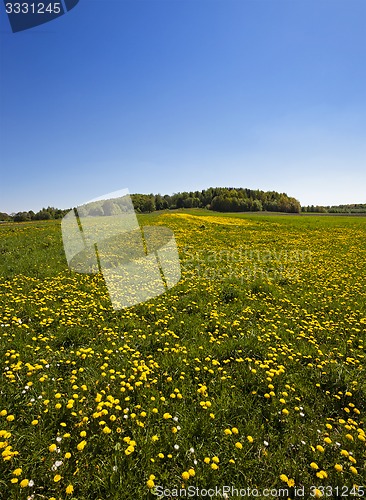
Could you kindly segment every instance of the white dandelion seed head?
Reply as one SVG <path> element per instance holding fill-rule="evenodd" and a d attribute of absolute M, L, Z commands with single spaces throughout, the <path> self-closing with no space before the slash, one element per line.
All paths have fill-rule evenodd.
<path fill-rule="evenodd" d="M 179 449 L 179 445 L 175 444 L 174 447 L 175 450 L 178 450 Z"/>

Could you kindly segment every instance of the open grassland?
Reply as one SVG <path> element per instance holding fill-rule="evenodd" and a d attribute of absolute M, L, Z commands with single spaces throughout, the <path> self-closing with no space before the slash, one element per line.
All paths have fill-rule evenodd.
<path fill-rule="evenodd" d="M 366 486 L 366 393 L 365 364 L 366 218 L 214 214 L 196 210 L 140 216 L 141 225 L 165 225 L 174 231 L 182 264 L 182 279 L 176 287 L 148 302 L 118 312 L 113 310 L 101 275 L 81 275 L 68 270 L 63 250 L 59 221 L 0 225 L 0 498 L 5 500 L 36 499 L 120 500 L 153 498 L 153 486 L 209 488 L 231 484 L 237 488 L 288 488 L 289 498 L 295 498 L 295 488 L 305 486 L 305 498 L 310 498 L 310 485 L 317 485 L 316 497 L 332 490 L 331 498 L 336 498 L 336 487 Z"/>

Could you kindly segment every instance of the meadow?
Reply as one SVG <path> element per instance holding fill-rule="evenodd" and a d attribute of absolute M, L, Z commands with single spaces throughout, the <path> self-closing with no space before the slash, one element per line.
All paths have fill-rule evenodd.
<path fill-rule="evenodd" d="M 226 485 L 242 488 L 284 488 L 289 493 L 280 498 L 301 498 L 295 493 L 303 485 L 306 498 L 321 497 L 366 496 L 366 437 L 365 422 L 366 400 L 365 362 L 366 340 L 366 217 L 247 214 L 221 214 L 194 209 L 139 215 L 140 225 L 163 225 L 174 231 L 183 270 L 181 281 L 168 292 L 145 303 L 117 311 L 113 310 L 102 275 L 82 275 L 68 269 L 63 248 L 59 221 L 0 224 L 0 499 L 5 500 L 41 499 L 54 500 L 154 499 L 154 489 L 163 485 L 166 489 L 211 488 Z M 174 493 L 159 496 L 175 498 Z"/>

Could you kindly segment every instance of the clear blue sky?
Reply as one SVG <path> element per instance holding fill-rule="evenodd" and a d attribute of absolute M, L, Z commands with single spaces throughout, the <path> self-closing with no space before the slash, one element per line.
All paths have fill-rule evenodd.
<path fill-rule="evenodd" d="M 81 0 L 71 12 L 49 23 L 27 31 L 13 34 L 2 5 L 0 12 L 0 211 L 38 210 L 49 204 L 65 209 L 117 189 L 128 188 L 131 193 L 169 193 L 218 186 L 230 186 L 286 192 L 306 204 L 366 203 L 366 2 L 361 0 Z"/>

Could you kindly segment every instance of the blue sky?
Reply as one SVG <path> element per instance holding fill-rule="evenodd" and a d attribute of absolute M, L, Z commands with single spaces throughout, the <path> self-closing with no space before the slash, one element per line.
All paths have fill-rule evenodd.
<path fill-rule="evenodd" d="M 361 0 L 81 0 L 71 12 L 51 22 L 24 32 L 12 33 L 5 13 L 0 10 L 0 211 L 38 210 L 43 206 L 71 207 L 117 189 L 128 188 L 131 193 L 169 193 L 218 186 L 230 186 L 286 192 L 304 204 L 366 203 L 366 3 Z"/>

